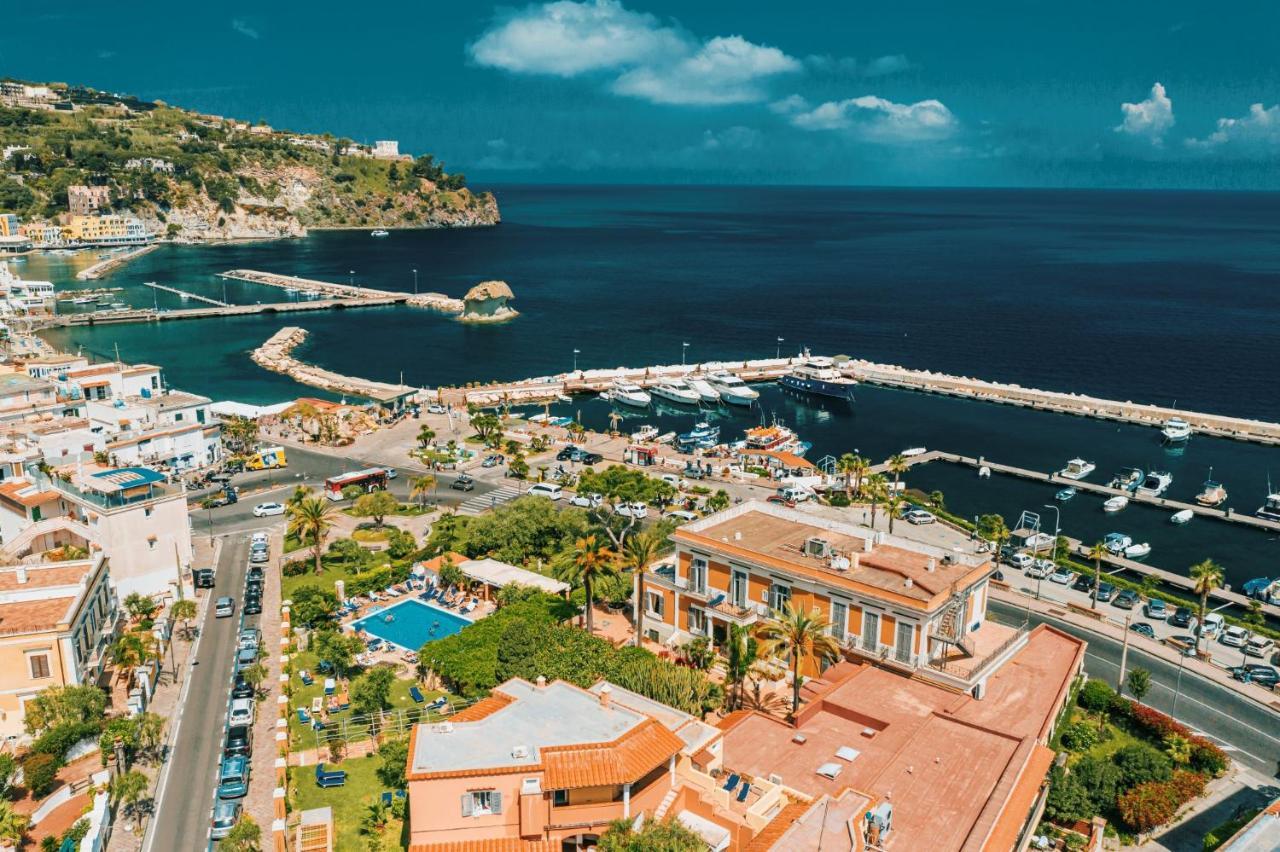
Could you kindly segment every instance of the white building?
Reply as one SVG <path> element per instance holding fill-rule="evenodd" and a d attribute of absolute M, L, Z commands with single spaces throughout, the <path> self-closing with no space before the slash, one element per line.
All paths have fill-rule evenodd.
<path fill-rule="evenodd" d="M 155 172 L 163 172 L 172 174 L 174 170 L 173 163 L 157 158 L 144 157 L 146 158 L 134 158 L 126 161 L 125 168 L 131 170 L 149 170 Z"/>
<path fill-rule="evenodd" d="M 116 465 L 154 464 L 180 471 L 208 466 L 221 460 L 221 428 L 210 412 L 211 399 L 174 390 L 153 393 L 146 387 L 140 394 L 115 396 L 109 399 L 87 399 L 85 410 L 91 424 L 103 430 L 108 437 L 105 448 Z"/>
<path fill-rule="evenodd" d="M 394 140 L 379 140 L 375 142 L 373 149 L 373 157 L 380 159 L 395 159 L 400 156 L 398 148 L 398 141 Z"/>

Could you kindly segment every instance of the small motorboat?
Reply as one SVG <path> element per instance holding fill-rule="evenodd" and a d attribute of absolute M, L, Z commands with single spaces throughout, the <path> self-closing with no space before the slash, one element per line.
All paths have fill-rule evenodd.
<path fill-rule="evenodd" d="M 1170 519 L 1173 524 L 1179 525 L 1183 525 L 1191 521 L 1195 515 L 1192 509 L 1184 509 L 1173 514 Z"/>
<path fill-rule="evenodd" d="M 1138 468 L 1122 468 L 1118 473 L 1114 475 L 1108 485 L 1112 488 L 1123 490 L 1131 490 L 1141 483 L 1145 476 L 1144 471 Z"/>
<path fill-rule="evenodd" d="M 1126 551 L 1133 543 L 1132 538 L 1125 534 L 1117 532 L 1107 533 L 1104 539 L 1104 548 L 1110 553 L 1114 555 L 1123 555 Z"/>
<path fill-rule="evenodd" d="M 990 466 L 982 465 L 978 470 L 978 474 L 979 478 L 990 478 L 992 472 Z"/>
<path fill-rule="evenodd" d="M 1189 422 L 1181 418 L 1175 417 L 1169 419 L 1165 422 L 1161 431 L 1163 439 L 1167 442 L 1175 443 L 1187 441 L 1191 436 L 1193 432 L 1192 428 Z"/>
<path fill-rule="evenodd" d="M 1063 478 L 1074 480 L 1082 480 L 1091 474 L 1096 468 L 1095 464 L 1078 457 L 1068 461 L 1065 467 L 1058 471 L 1058 475 Z"/>
<path fill-rule="evenodd" d="M 1210 468 L 1209 477 L 1204 483 L 1202 490 L 1195 498 L 1197 503 L 1210 507 L 1218 507 L 1227 500 L 1228 494 L 1224 486 L 1219 482 L 1212 480 L 1212 468 Z"/>
<path fill-rule="evenodd" d="M 389 231 L 382 229 L 376 229 L 370 232 L 371 237 L 379 238 L 388 237 L 389 235 Z"/>
<path fill-rule="evenodd" d="M 904 457 L 909 458 L 923 455 L 927 452 L 927 448 L 923 447 L 914 447 L 903 450 L 900 454 Z"/>
<path fill-rule="evenodd" d="M 1126 508 L 1129 502 L 1129 498 L 1122 495 L 1119 495 L 1108 498 L 1103 504 L 1103 511 L 1109 513 L 1116 513 L 1121 511 Z"/>
<path fill-rule="evenodd" d="M 1151 550 L 1150 544 L 1145 542 L 1131 544 L 1125 547 L 1123 552 L 1125 557 L 1131 559 L 1140 559 L 1145 557 L 1150 554 Z"/>
<path fill-rule="evenodd" d="M 651 441 L 659 435 L 659 431 L 657 427 L 650 424 L 642 425 L 636 432 L 631 434 L 631 440 L 636 443 L 646 443 Z"/>
<path fill-rule="evenodd" d="M 704 421 L 697 422 L 690 432 L 680 434 L 675 438 L 676 446 L 681 452 L 690 452 L 695 449 L 710 449 L 719 443 L 720 430 L 718 426 L 714 426 Z"/>
<path fill-rule="evenodd" d="M 1078 494 L 1078 489 L 1073 486 L 1068 486 L 1058 491 L 1055 495 L 1055 499 L 1060 502 L 1067 502 L 1074 498 Z"/>
<path fill-rule="evenodd" d="M 1268 494 L 1264 500 L 1264 504 L 1255 511 L 1255 516 L 1265 520 L 1280 521 L 1280 492 Z M 1270 489 L 1270 482 L 1267 487 Z"/>
<path fill-rule="evenodd" d="M 720 399 L 720 393 L 706 381 L 699 378 L 690 378 L 687 383 L 696 391 L 699 396 L 701 401 L 705 403 L 719 403 Z"/>
<path fill-rule="evenodd" d="M 1173 476 L 1169 472 L 1151 471 L 1136 490 L 1136 494 L 1148 497 L 1161 497 L 1173 482 Z"/>

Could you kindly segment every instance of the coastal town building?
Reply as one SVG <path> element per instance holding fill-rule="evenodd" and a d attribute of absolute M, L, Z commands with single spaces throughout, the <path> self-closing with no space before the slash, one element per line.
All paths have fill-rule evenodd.
<path fill-rule="evenodd" d="M 24 280 L 12 272 L 8 262 L 0 260 L 0 316 L 51 314 L 55 308 L 55 289 L 53 283 L 46 281 Z"/>
<path fill-rule="evenodd" d="M 40 221 L 21 224 L 18 232 L 28 238 L 34 246 L 43 248 L 65 246 L 67 241 L 65 232 L 62 226 L 54 223 Z"/>
<path fill-rule="evenodd" d="M 111 206 L 110 189 L 105 186 L 72 185 L 67 188 L 68 208 L 71 216 L 85 216 L 104 209 L 109 210 Z"/>
<path fill-rule="evenodd" d="M 394 140 L 377 140 L 374 144 L 372 151 L 373 158 L 384 159 L 396 159 L 400 157 L 400 153 L 398 147 L 398 141 Z"/>
<path fill-rule="evenodd" d="M 75 414 L 75 407 L 61 398 L 54 383 L 46 379 L 34 378 L 24 371 L 0 369 L 0 425 L 23 421 L 58 418 Z"/>
<path fill-rule="evenodd" d="M 20 367 L 30 376 L 34 378 L 59 378 L 74 370 L 84 369 L 89 366 L 88 359 L 81 355 L 54 352 L 52 353 L 28 356 L 15 361 L 15 365 Z"/>
<path fill-rule="evenodd" d="M 21 223 L 20 219 L 16 214 L 10 213 L 0 213 L 0 236 L 8 237 L 21 236 L 20 227 Z"/>
<path fill-rule="evenodd" d="M 0 736 L 11 738 L 24 735 L 25 704 L 47 687 L 92 684 L 101 676 L 108 649 L 118 622 L 117 598 L 110 581 L 109 560 L 100 552 L 88 559 L 0 566 Z"/>
<path fill-rule="evenodd" d="M 172 174 L 174 170 L 174 163 L 159 158 L 146 157 L 142 158 L 133 158 L 126 161 L 125 168 L 131 170 L 147 170 L 155 172 L 160 172 Z"/>
<path fill-rule="evenodd" d="M 170 390 L 154 393 L 144 387 L 140 394 L 123 394 L 104 399 L 87 399 L 85 405 L 86 414 L 93 427 L 108 436 L 104 447 L 114 465 L 127 466 L 147 464 L 181 472 L 214 464 L 222 458 L 221 426 L 210 413 L 211 400 L 206 397 Z"/>
<path fill-rule="evenodd" d="M 107 215 L 74 215 L 70 217 L 66 231 L 67 237 L 73 242 L 103 246 L 132 245 L 144 244 L 151 241 L 152 237 L 141 220 L 135 217 L 115 214 Z"/>
<path fill-rule="evenodd" d="M 21 225 L 20 218 L 14 213 L 0 213 L 0 255 L 21 252 L 28 250 L 32 247 L 32 240 L 20 231 Z"/>

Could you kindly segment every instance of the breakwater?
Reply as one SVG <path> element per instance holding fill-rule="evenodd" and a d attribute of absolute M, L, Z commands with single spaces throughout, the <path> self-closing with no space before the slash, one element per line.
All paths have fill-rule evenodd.
<path fill-rule="evenodd" d="M 297 327 L 286 327 L 276 333 L 252 353 L 252 360 L 265 369 L 284 374 L 298 382 L 341 394 L 358 396 L 388 404 L 417 393 L 419 389 L 410 386 L 385 383 L 354 377 L 345 376 L 307 364 L 293 357 L 291 352 L 306 339 L 307 330 Z"/>
<path fill-rule="evenodd" d="M 233 269 L 219 274 L 220 278 L 236 280 L 293 291 L 346 300 L 366 299 L 381 300 L 392 298 L 403 304 L 450 314 L 462 314 L 465 302 L 440 293 L 413 293 L 383 290 L 358 286 L 353 282 L 346 285 L 318 280 L 248 269 Z"/>
<path fill-rule="evenodd" d="M 402 303 L 402 299 L 390 296 L 382 299 L 337 299 L 245 305 L 227 305 L 214 307 L 172 310 L 135 309 L 85 312 L 36 318 L 31 322 L 35 328 L 44 329 L 51 328 L 203 319 L 276 313 L 285 313 L 385 306 Z"/>
<path fill-rule="evenodd" d="M 77 273 L 75 277 L 79 280 L 96 280 L 133 260 L 157 249 L 159 245 L 151 244 L 137 247 L 103 260 Z"/>

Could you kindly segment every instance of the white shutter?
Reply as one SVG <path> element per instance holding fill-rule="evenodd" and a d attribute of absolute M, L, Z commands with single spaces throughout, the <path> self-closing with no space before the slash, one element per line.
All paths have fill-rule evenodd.
<path fill-rule="evenodd" d="M 468 817 L 472 815 L 473 811 L 474 801 L 473 797 L 470 793 L 462 794 L 461 801 L 462 817 Z"/>
<path fill-rule="evenodd" d="M 494 814 L 502 814 L 502 796 L 501 792 L 495 791 L 491 793 L 491 812 Z"/>

